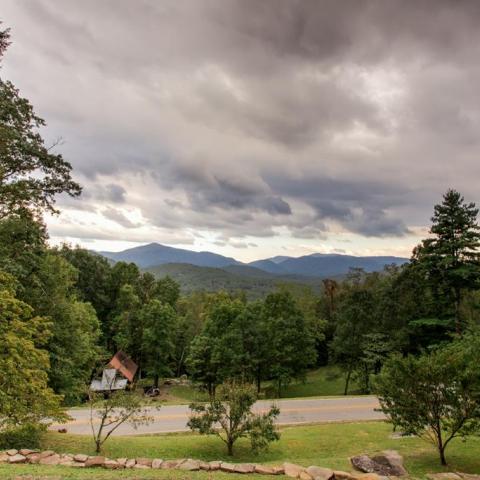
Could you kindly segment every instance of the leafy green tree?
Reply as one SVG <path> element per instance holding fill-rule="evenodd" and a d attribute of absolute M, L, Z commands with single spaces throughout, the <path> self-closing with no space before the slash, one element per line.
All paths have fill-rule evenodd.
<path fill-rule="evenodd" d="M 267 413 L 259 414 L 253 414 L 252 408 L 256 400 L 255 388 L 251 385 L 239 383 L 234 381 L 229 381 L 219 388 L 218 396 L 207 404 L 194 403 L 189 406 L 192 412 L 188 425 L 193 431 L 208 435 L 216 435 L 226 444 L 229 455 L 233 455 L 235 442 L 240 438 L 245 437 L 250 438 L 252 449 L 256 451 L 267 448 L 270 442 L 279 440 L 280 436 L 274 425 L 274 421 L 281 411 L 273 404 Z"/>
<path fill-rule="evenodd" d="M 293 298 L 289 292 L 279 292 L 268 295 L 264 302 L 262 316 L 268 331 L 267 335 L 269 347 L 268 355 L 269 369 L 269 375 L 276 383 L 278 396 L 281 396 L 282 388 L 288 384 L 293 378 L 303 378 L 308 368 L 314 365 L 316 360 L 315 339 L 302 313 L 297 307 Z"/>
<path fill-rule="evenodd" d="M 478 331 L 467 335 L 463 340 L 455 342 L 445 347 L 419 357 L 409 356 L 405 358 L 398 356 L 392 358 L 386 362 L 382 371 L 376 382 L 376 388 L 382 410 L 394 425 L 403 429 L 406 433 L 416 435 L 434 444 L 438 450 L 442 465 L 446 465 L 445 451 L 451 440 L 457 437 L 465 437 L 480 430 L 480 372 L 478 368 L 480 360 L 480 335 Z"/>
<path fill-rule="evenodd" d="M 100 326 L 94 310 L 91 304 L 78 301 L 76 297 L 75 283 L 77 279 L 77 270 L 55 251 L 44 255 L 38 274 L 39 288 L 32 292 L 31 297 L 32 305 L 37 313 L 48 317 L 51 321 L 51 337 L 48 343 L 48 350 L 50 354 L 50 384 L 56 392 L 63 395 L 67 404 L 75 403 L 84 393 L 92 371 L 99 354 L 98 343 L 100 332 Z"/>
<path fill-rule="evenodd" d="M 139 314 L 140 322 L 144 327 L 142 346 L 144 362 L 148 373 L 154 377 L 154 386 L 158 387 L 160 376 L 171 375 L 170 365 L 170 361 L 174 351 L 174 346 L 172 340 L 174 334 L 175 316 L 175 312 L 172 306 L 168 304 L 162 304 L 158 299 L 153 299 L 147 304 L 143 306 Z"/>
<path fill-rule="evenodd" d="M 21 97 L 18 91 L 11 82 L 0 79 L 0 218 L 4 218 L 22 208 L 28 207 L 38 211 L 45 211 L 56 212 L 54 207 L 56 194 L 65 193 L 73 197 L 80 195 L 81 187 L 71 178 L 71 165 L 63 159 L 61 155 L 52 153 L 51 148 L 47 147 L 39 132 L 40 128 L 45 125 L 45 121 L 35 114 L 33 108 L 27 99 Z M 0 59 L 9 43 L 8 30 L 0 33 Z"/>
<path fill-rule="evenodd" d="M 464 198 L 460 193 L 454 190 L 448 190 L 444 196 L 442 203 L 435 206 L 430 232 L 432 237 L 425 240 L 414 251 L 413 260 L 414 264 L 423 270 L 431 283 L 437 288 L 441 288 L 441 292 L 447 299 L 453 307 L 452 315 L 455 320 L 456 332 L 460 334 L 463 328 L 460 308 L 464 291 L 477 289 L 480 284 L 480 254 L 478 250 L 480 246 L 480 228 L 477 222 L 478 210 L 474 203 L 465 203 Z"/>
<path fill-rule="evenodd" d="M 0 428 L 9 427 L 14 427 L 25 424 L 37 424 L 41 421 L 50 420 L 65 421 L 68 417 L 62 410 L 60 406 L 62 398 L 54 393 L 48 386 L 49 355 L 45 348 L 50 336 L 50 323 L 46 318 L 33 315 L 33 309 L 25 303 L 15 298 L 15 289 L 16 283 L 13 277 L 0 271 Z"/>

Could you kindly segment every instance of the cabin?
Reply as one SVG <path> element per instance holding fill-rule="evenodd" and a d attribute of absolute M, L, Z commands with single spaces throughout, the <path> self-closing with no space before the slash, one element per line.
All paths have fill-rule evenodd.
<path fill-rule="evenodd" d="M 125 390 L 128 384 L 133 382 L 138 369 L 138 367 L 134 361 L 123 352 L 119 350 L 112 358 L 102 373 L 102 379 L 93 379 L 90 385 L 90 390 L 96 392 L 107 392 L 121 390 Z"/>

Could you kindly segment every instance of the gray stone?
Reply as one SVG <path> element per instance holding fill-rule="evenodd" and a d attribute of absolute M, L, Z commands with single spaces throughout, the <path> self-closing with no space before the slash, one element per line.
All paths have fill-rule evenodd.
<path fill-rule="evenodd" d="M 92 456 L 94 457 L 89 457 L 85 462 L 85 466 L 88 467 L 102 467 L 104 464 L 106 459 L 102 456 Z"/>
<path fill-rule="evenodd" d="M 10 456 L 14 456 L 18 454 L 19 453 L 18 450 L 14 449 L 10 449 L 4 452 L 6 453 L 6 454 Z"/>
<path fill-rule="evenodd" d="M 56 454 L 53 454 L 40 459 L 38 463 L 44 465 L 57 465 L 61 462 L 61 458 L 60 455 Z"/>
<path fill-rule="evenodd" d="M 247 474 L 254 473 L 255 469 L 255 465 L 253 464 L 244 463 L 242 464 L 235 464 L 235 473 Z"/>
<path fill-rule="evenodd" d="M 287 462 L 283 464 L 284 472 L 285 475 L 290 477 L 293 478 L 299 478 L 301 472 L 305 471 L 304 467 L 294 464 Z"/>
<path fill-rule="evenodd" d="M 211 471 L 216 471 L 220 470 L 222 462 L 220 461 L 211 461 L 210 460 L 209 465 Z"/>
<path fill-rule="evenodd" d="M 135 466 L 136 462 L 136 460 L 134 459 L 128 459 L 125 464 L 125 468 L 133 468 Z"/>
<path fill-rule="evenodd" d="M 152 468 L 155 469 L 160 469 L 163 462 L 163 460 L 161 459 L 154 459 L 152 462 Z"/>
<path fill-rule="evenodd" d="M 25 456 L 17 453 L 17 454 L 9 456 L 8 462 L 11 464 L 14 464 L 25 463 L 27 459 L 26 458 Z"/>
<path fill-rule="evenodd" d="M 198 461 L 192 459 L 188 459 L 182 463 L 179 467 L 181 470 L 192 471 L 196 471 L 200 470 L 200 466 Z"/>
<path fill-rule="evenodd" d="M 231 463 L 226 462 L 222 462 L 220 466 L 220 470 L 226 472 L 230 473 L 234 473 L 235 471 L 235 465 Z"/>
<path fill-rule="evenodd" d="M 88 455 L 82 454 L 76 454 L 75 456 L 74 454 L 73 460 L 77 462 L 81 462 L 83 463 L 87 461 L 88 457 Z"/>
<path fill-rule="evenodd" d="M 334 478 L 334 475 L 333 470 L 326 468 L 315 466 L 311 466 L 306 469 L 307 473 L 311 476 L 313 480 L 330 480 Z"/>
<path fill-rule="evenodd" d="M 370 458 L 368 455 L 361 455 L 350 458 L 352 465 L 358 470 L 365 473 L 375 473 L 381 476 L 402 476 L 407 474 L 407 472 L 403 466 L 403 459 L 399 453 L 393 450 L 386 450 L 380 454 Z"/>
<path fill-rule="evenodd" d="M 441 472 L 443 473 L 428 474 L 425 476 L 431 480 L 462 480 L 462 478 L 459 474 L 451 472 Z"/>

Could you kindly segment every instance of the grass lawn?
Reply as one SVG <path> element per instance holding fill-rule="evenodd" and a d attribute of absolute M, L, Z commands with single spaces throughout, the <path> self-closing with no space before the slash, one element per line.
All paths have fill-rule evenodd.
<path fill-rule="evenodd" d="M 224 446 L 219 439 L 189 434 L 125 437 L 112 437 L 105 446 L 104 454 L 110 458 L 127 457 L 146 457 L 170 459 L 188 457 L 206 460 L 221 460 L 237 462 L 251 462 L 280 464 L 286 461 L 295 462 L 305 466 L 316 465 L 338 469 L 351 470 L 348 458 L 353 455 L 363 453 L 371 454 L 386 449 L 397 449 L 404 457 L 406 466 L 412 477 L 421 478 L 428 472 L 461 471 L 468 473 L 480 473 L 480 438 L 471 438 L 465 443 L 455 440 L 447 449 L 448 468 L 441 468 L 435 449 L 427 443 L 415 438 L 390 439 L 391 426 L 382 422 L 364 422 L 362 423 L 341 423 L 282 428 L 282 439 L 271 446 L 269 451 L 256 456 L 250 452 L 246 441 L 239 442 L 234 458 L 230 458 L 226 455 Z M 207 473 L 191 473 L 167 471 L 129 471 L 117 472 L 71 469 L 56 467 L 22 466 L 0 466 L 0 478 L 12 478 L 22 473 L 55 474 L 68 479 L 163 478 L 207 479 L 212 477 Z M 93 453 L 91 439 L 87 437 L 50 432 L 45 436 L 44 447 L 60 452 L 80 453 Z M 218 474 L 219 479 L 227 478 L 234 480 L 235 477 Z"/>

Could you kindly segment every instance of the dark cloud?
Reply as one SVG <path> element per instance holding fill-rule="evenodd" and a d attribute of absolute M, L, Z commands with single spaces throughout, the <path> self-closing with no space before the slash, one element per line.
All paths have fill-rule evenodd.
<path fill-rule="evenodd" d="M 124 211 L 127 207 L 150 226 L 172 232 L 211 231 L 220 247 L 247 236 L 268 237 L 288 233 L 299 239 L 323 239 L 340 230 L 366 237 L 401 237 L 410 233 L 412 227 L 428 223 L 433 204 L 448 187 L 460 188 L 469 199 L 475 200 L 480 164 L 478 157 L 480 133 L 480 28 L 480 2 L 473 0 L 227 0 L 162 0 L 85 0 L 5 0 L 2 10 L 4 24 L 12 27 L 13 43 L 5 59 L 2 74 L 12 79 L 48 121 L 47 139 L 61 137 L 66 141 L 58 148 L 71 161 L 85 188 L 81 204 L 61 198 L 63 208 L 98 213 L 131 231 L 137 226 Z"/>

